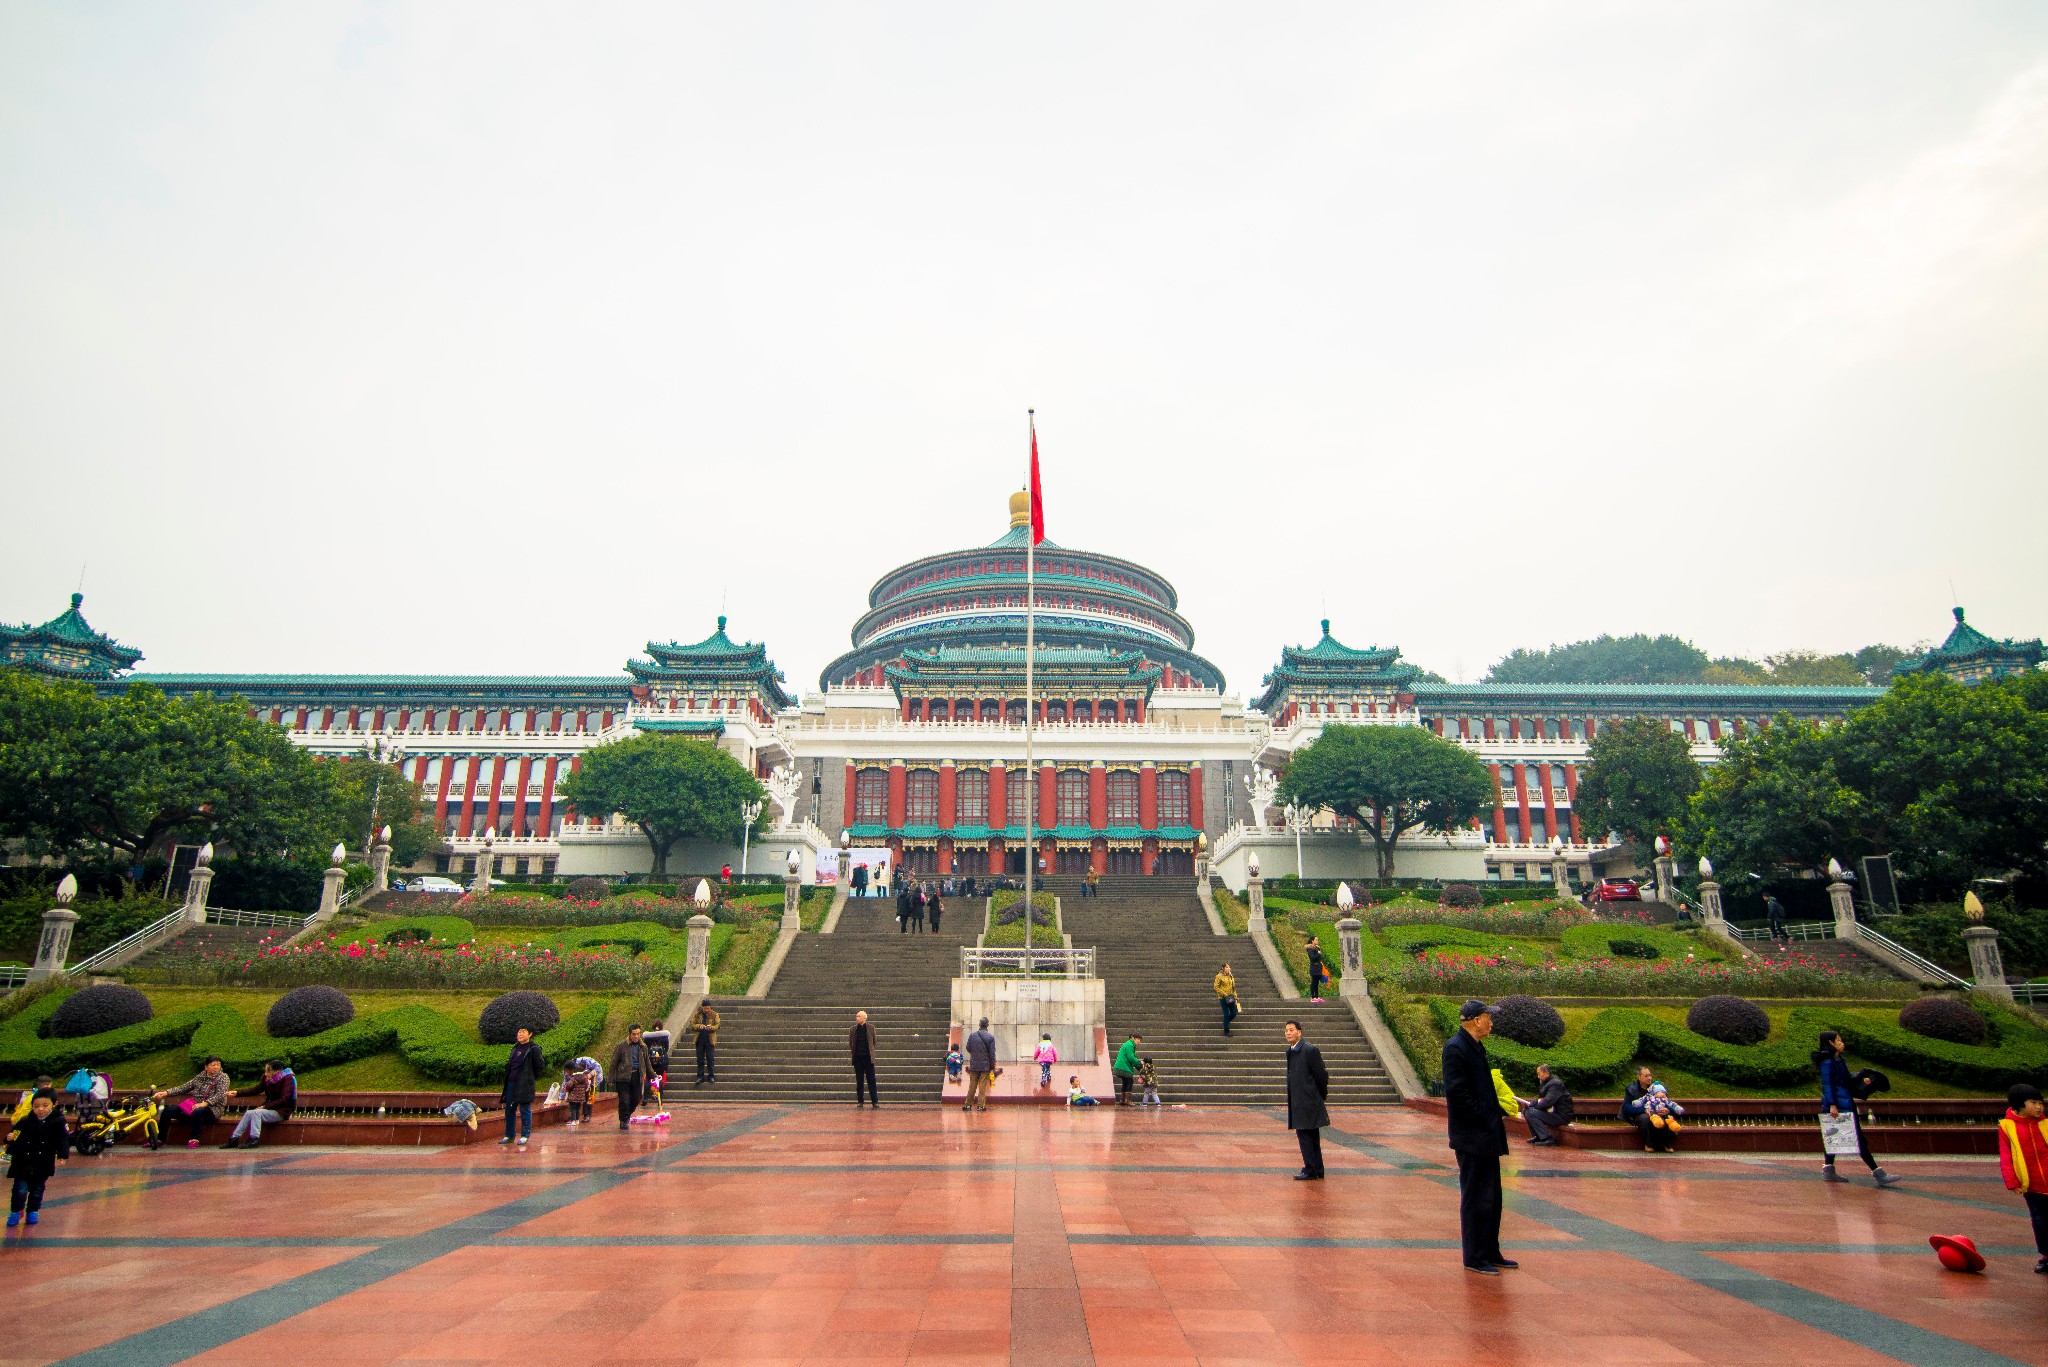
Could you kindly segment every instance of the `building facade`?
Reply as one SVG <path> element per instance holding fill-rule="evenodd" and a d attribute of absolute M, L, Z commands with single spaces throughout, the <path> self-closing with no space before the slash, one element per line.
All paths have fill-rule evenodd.
<path fill-rule="evenodd" d="M 1472 749 L 1497 778 L 1497 804 L 1474 830 L 1412 843 L 1398 874 L 1541 878 L 1560 845 L 1578 877 L 1590 877 L 1607 834 L 1587 829 L 1575 809 L 1579 768 L 1600 729 L 1645 716 L 1686 735 L 1700 761 L 1713 762 L 1725 740 L 1780 717 L 1826 722 L 1881 696 L 1878 687 L 1449 684 L 1422 674 L 1390 647 L 1353 648 L 1335 639 L 1326 620 L 1315 643 L 1284 648 L 1249 705 L 1230 692 L 1222 670 L 1200 655 L 1171 583 L 1155 571 L 1115 556 L 1041 543 L 1036 552 L 1035 770 L 1024 768 L 1025 508 L 1014 496 L 1009 529 L 989 545 L 931 555 L 893 569 L 874 584 L 846 651 L 820 671 L 817 690 L 793 696 L 762 643 L 732 641 L 722 616 L 711 636 L 691 644 L 652 642 L 616 676 L 483 676 L 135 673 L 140 653 L 92 630 L 75 595 L 68 611 L 39 627 L 0 625 L 0 663 L 110 689 L 143 679 L 171 693 L 236 695 L 311 751 L 340 756 L 384 753 L 421 786 L 441 843 L 430 862 L 450 872 L 471 869 L 488 833 L 503 873 L 632 873 L 649 865 L 644 840 L 612 814 L 576 812 L 555 800 L 557 786 L 591 748 L 644 732 L 689 734 L 724 748 L 770 784 L 783 843 L 815 851 L 844 843 L 890 846 L 906 866 L 927 873 L 1020 873 L 1033 848 L 1055 871 L 1187 875 L 1206 844 L 1227 876 L 1232 847 L 1263 838 L 1269 875 L 1292 871 L 1277 852 L 1299 848 L 1307 876 L 1371 871 L 1370 849 L 1326 812 L 1294 841 L 1276 841 L 1271 775 L 1331 724 L 1420 726 Z M 1949 641 L 1915 665 L 1973 680 L 2040 666 L 2042 643 L 1993 640 L 1964 625 L 1960 608 Z M 685 868 L 715 867 L 733 852 L 716 846 L 682 853 Z"/>

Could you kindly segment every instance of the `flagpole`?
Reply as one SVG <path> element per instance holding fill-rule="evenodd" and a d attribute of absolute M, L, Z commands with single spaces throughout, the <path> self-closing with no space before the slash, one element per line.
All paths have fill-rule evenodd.
<path fill-rule="evenodd" d="M 1027 858 L 1024 891 L 1025 911 L 1024 920 L 1025 934 L 1023 967 L 1026 980 L 1031 979 L 1035 913 L 1034 892 L 1037 855 L 1037 804 L 1039 785 L 1034 749 L 1035 698 L 1035 555 L 1036 527 L 1027 522 L 1027 598 L 1027 630 L 1025 668 L 1025 723 L 1024 748 L 1027 789 L 1025 809 L 1026 813 Z M 1035 409 L 1027 409 L 1032 451 L 1035 457 Z"/>

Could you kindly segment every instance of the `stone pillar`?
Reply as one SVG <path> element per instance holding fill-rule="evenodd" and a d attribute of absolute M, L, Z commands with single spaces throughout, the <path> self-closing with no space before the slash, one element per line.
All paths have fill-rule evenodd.
<path fill-rule="evenodd" d="M 1996 996 L 2009 1003 L 2013 1000 L 2012 988 L 2005 981 L 2001 954 L 1998 944 L 1999 932 L 1993 927 L 1980 924 L 1966 927 L 1962 933 L 1970 959 L 1972 974 L 1977 990 Z M 46 927 L 50 916 L 57 913 L 46 914 Z"/>
<path fill-rule="evenodd" d="M 1670 904 L 1674 900 L 1675 862 L 1668 854 L 1655 858 L 1654 869 L 1658 901 L 1664 904 Z"/>
<path fill-rule="evenodd" d="M 713 922 L 709 916 L 699 913 L 688 919 L 687 926 L 686 968 L 679 987 L 682 996 L 707 996 L 710 990 L 708 966 L 708 941 Z"/>
<path fill-rule="evenodd" d="M 1362 924 L 1357 918 L 1348 916 L 1337 923 L 1340 945 L 1341 973 L 1338 984 L 1340 997 L 1369 995 L 1369 987 L 1362 967 Z"/>
<path fill-rule="evenodd" d="M 371 846 L 370 861 L 374 891 L 383 892 L 389 889 L 389 868 L 391 856 L 391 828 L 387 824 L 379 830 L 376 842 Z"/>
<path fill-rule="evenodd" d="M 75 925 L 79 918 L 68 906 L 76 892 L 76 878 L 67 874 L 56 890 L 57 905 L 44 913 L 42 931 L 35 961 L 28 974 L 27 981 L 34 982 L 62 976 Z"/>
<path fill-rule="evenodd" d="M 1836 939 L 1855 939 L 1857 923 L 1854 904 L 1853 891 L 1845 881 L 1838 877 L 1828 886 L 1828 894 L 1834 914 Z"/>
<path fill-rule="evenodd" d="M 182 909 L 184 920 L 195 925 L 204 923 L 213 872 L 210 866 L 213 850 L 210 842 L 199 850 L 197 861 L 189 876 Z"/>
<path fill-rule="evenodd" d="M 1250 864 L 1248 876 L 1247 899 L 1249 910 L 1248 929 L 1264 930 L 1265 924 L 1262 875 L 1255 858 Z"/>
<path fill-rule="evenodd" d="M 798 907 L 801 888 L 801 873 L 793 869 L 785 873 L 785 888 L 783 913 L 780 929 L 784 931 L 801 931 L 801 925 Z"/>
<path fill-rule="evenodd" d="M 1572 900 L 1567 860 L 1561 852 L 1554 852 L 1550 864 L 1550 871 L 1557 897 L 1561 900 Z"/>
<path fill-rule="evenodd" d="M 477 857 L 476 871 L 473 875 L 469 890 L 473 895 L 488 896 L 490 892 L 490 880 L 495 871 L 495 830 L 487 829 L 483 837 L 483 847 Z"/>
<path fill-rule="evenodd" d="M 320 903 L 313 919 L 316 923 L 330 920 L 338 911 L 347 872 L 343 866 L 345 852 L 342 846 L 337 845 L 330 868 L 323 874 L 323 888 Z"/>
<path fill-rule="evenodd" d="M 1700 883 L 1700 900 L 1703 916 L 1703 926 L 1710 932 L 1726 933 L 1726 926 L 1721 885 L 1710 879 Z"/>

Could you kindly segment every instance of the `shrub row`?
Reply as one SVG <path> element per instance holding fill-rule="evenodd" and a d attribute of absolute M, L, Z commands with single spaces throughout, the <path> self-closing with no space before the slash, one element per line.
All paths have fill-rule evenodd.
<path fill-rule="evenodd" d="M 447 1014 L 421 1004 L 396 1007 L 311 1036 L 283 1040 L 256 1034 L 230 1005 L 212 1004 L 96 1035 L 67 1039 L 42 1039 L 37 1031 L 68 994 L 47 996 L 0 1027 L 0 1073 L 22 1076 L 46 1073 L 57 1076 L 81 1066 L 101 1067 L 186 1043 L 195 1069 L 209 1056 L 218 1054 L 231 1074 L 254 1074 L 265 1060 L 282 1057 L 296 1069 L 313 1069 L 354 1061 L 396 1048 L 419 1071 L 436 1079 L 474 1086 L 494 1084 L 502 1078 L 510 1047 L 483 1044 Z M 567 1059 L 591 1044 L 603 1028 L 609 1007 L 593 1002 L 538 1038 L 547 1060 Z"/>
<path fill-rule="evenodd" d="M 1916 1035 L 1890 1022 L 1833 1013 L 1828 1008 L 1801 1006 L 1790 1012 L 1784 1040 L 1747 1046 L 1722 1043 L 1639 1009 L 1614 1006 L 1595 1015 L 1575 1041 L 1547 1049 L 1520 1045 L 1496 1035 L 1485 1041 L 1490 1059 L 1516 1087 L 1535 1087 L 1534 1065 L 1548 1061 L 1571 1088 L 1590 1088 L 1617 1085 L 1642 1061 L 1664 1062 L 1736 1087 L 1785 1088 L 1812 1081 L 1817 1091 L 1817 1072 L 1809 1057 L 1820 1030 L 1838 1029 L 1856 1057 L 1955 1084 L 2002 1094 L 2013 1082 L 2048 1083 L 2048 1034 L 2012 1012 L 1993 1008 L 1986 1013 L 1996 1037 L 1985 1045 L 1957 1044 Z M 1458 1027 L 1455 1001 L 1436 997 L 1428 1006 L 1441 1035 Z"/>

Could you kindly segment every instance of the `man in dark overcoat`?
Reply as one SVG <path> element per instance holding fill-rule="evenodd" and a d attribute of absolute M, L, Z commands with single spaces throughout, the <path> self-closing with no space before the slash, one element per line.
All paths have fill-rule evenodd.
<path fill-rule="evenodd" d="M 1466 1270 L 1485 1275 L 1498 1275 L 1498 1269 L 1519 1266 L 1501 1252 L 1499 1236 L 1502 1214 L 1502 1192 L 1499 1159 L 1509 1151 L 1503 1114 L 1483 1042 L 1492 1029 L 1492 1008 L 1478 1000 L 1467 1000 L 1460 1009 L 1461 1025 L 1445 1043 L 1442 1057 L 1444 1094 L 1447 1102 L 1449 1147 L 1456 1153 L 1459 1168 L 1462 1254 Z"/>
<path fill-rule="evenodd" d="M 1286 1058 L 1287 1094 L 1287 1125 L 1296 1132 L 1303 1163 L 1294 1180 L 1323 1181 L 1325 1174 L 1321 1150 L 1320 1129 L 1330 1123 L 1326 1102 L 1329 1085 L 1328 1072 L 1318 1048 L 1304 1037 L 1298 1021 L 1288 1020 L 1283 1027 L 1288 1044 Z"/>

